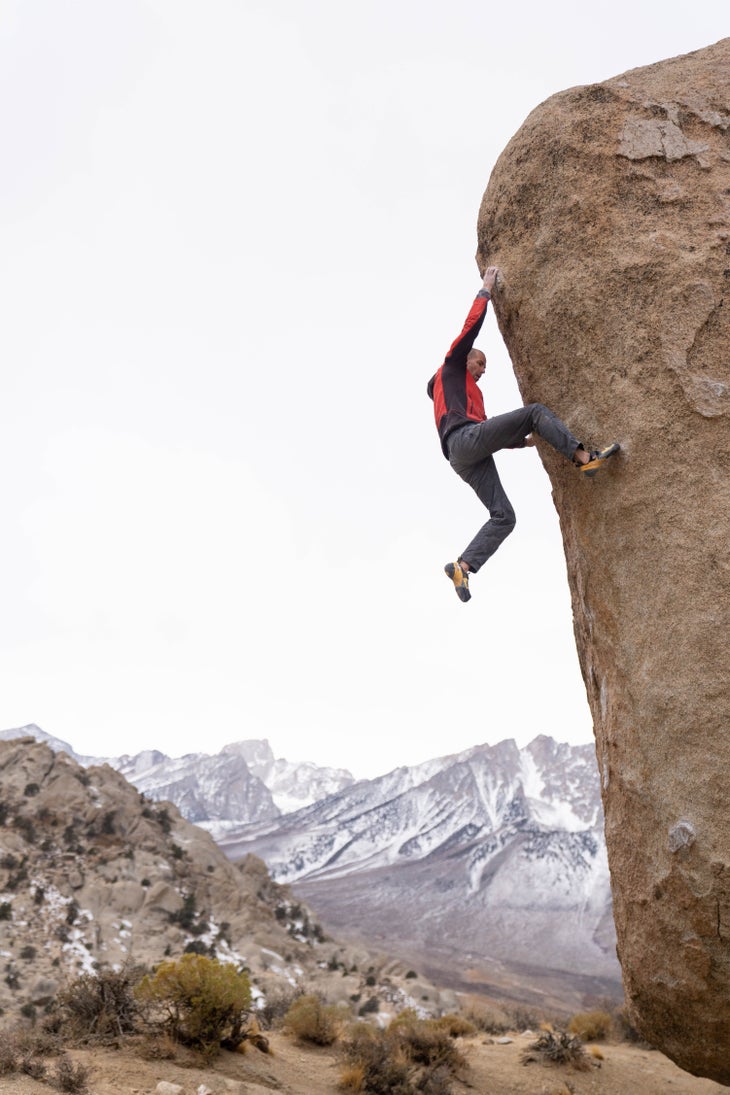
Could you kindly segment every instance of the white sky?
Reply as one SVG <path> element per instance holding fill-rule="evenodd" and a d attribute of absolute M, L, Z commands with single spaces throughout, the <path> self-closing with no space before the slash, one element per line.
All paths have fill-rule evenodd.
<path fill-rule="evenodd" d="M 460 604 L 441 569 L 465 547 L 485 517 L 478 500 L 441 457 L 425 385 L 459 330 L 480 283 L 474 260 L 478 206 L 496 157 L 533 107 L 555 92 L 711 44 L 729 32 L 725 2 L 510 3 L 376 0 L 357 6 L 334 0 L 4 0 L 0 6 L 0 294 L 0 510 L 3 520 L 0 590 L 0 729 L 33 721 L 88 753 L 215 751 L 231 740 L 268 736 L 277 755 L 348 767 L 361 777 L 505 736 L 524 744 L 541 731 L 574 743 L 591 740 L 590 720 L 573 643 L 565 567 L 548 482 L 534 450 L 502 454 L 497 463 L 518 515 L 517 530 L 472 584 L 472 603 Z M 490 360 L 483 386 L 489 414 L 509 410 L 521 402 L 491 313 L 480 341 Z"/>

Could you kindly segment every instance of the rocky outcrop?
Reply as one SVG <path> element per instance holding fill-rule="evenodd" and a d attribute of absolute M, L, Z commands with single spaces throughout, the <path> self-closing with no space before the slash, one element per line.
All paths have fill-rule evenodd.
<path fill-rule="evenodd" d="M 623 451 L 598 478 L 582 482 L 563 458 L 541 446 L 564 538 L 579 655 L 595 725 L 620 958 L 627 996 L 639 1031 L 687 1070 L 730 1084 L 730 817 L 728 707 L 730 569 L 728 565 L 730 411 L 730 38 L 706 49 L 555 96 L 534 111 L 498 160 L 483 200 L 478 225 L 478 264 L 499 264 L 504 276 L 494 306 L 525 402 L 545 402 L 589 445 L 620 439 Z"/>

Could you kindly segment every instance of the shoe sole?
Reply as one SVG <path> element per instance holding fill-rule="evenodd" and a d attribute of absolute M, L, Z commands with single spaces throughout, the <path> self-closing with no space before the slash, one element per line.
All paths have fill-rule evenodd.
<path fill-rule="evenodd" d="M 620 449 L 619 443 L 614 443 L 610 446 L 601 452 L 598 457 L 591 461 L 581 467 L 581 475 L 587 478 L 591 478 L 595 476 L 607 459 L 616 454 Z"/>
<path fill-rule="evenodd" d="M 471 599 L 471 594 L 467 586 L 453 584 L 457 595 L 462 602 L 465 603 Z M 454 564 L 450 563 L 444 567 L 444 570 L 447 575 L 453 582 L 454 578 Z"/>

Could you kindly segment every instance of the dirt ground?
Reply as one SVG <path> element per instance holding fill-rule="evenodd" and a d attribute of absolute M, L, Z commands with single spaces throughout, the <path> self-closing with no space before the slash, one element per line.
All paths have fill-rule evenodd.
<path fill-rule="evenodd" d="M 303 1046 L 280 1034 L 271 1034 L 271 1056 L 250 1048 L 245 1055 L 224 1052 L 208 1067 L 186 1059 L 145 1061 L 127 1051 L 89 1049 L 69 1051 L 73 1059 L 93 1069 L 88 1088 L 90 1095 L 154 1095 L 159 1082 L 179 1085 L 186 1095 L 269 1095 L 274 1090 L 293 1095 L 343 1095 L 338 1087 L 339 1063 L 335 1049 L 318 1049 Z M 470 1065 L 462 1080 L 454 1082 L 454 1095 L 666 1095 L 727 1095 L 727 1087 L 684 1073 L 659 1052 L 623 1043 L 600 1045 L 601 1059 L 586 1073 L 563 1066 L 547 1066 L 535 1063 L 521 1064 L 520 1054 L 533 1037 L 525 1033 L 511 1035 L 512 1041 L 502 1045 L 483 1033 L 459 1040 Z M 55 1089 L 51 1084 L 16 1075 L 0 1078 L 0 1092 L 4 1095 L 49 1095 Z"/>

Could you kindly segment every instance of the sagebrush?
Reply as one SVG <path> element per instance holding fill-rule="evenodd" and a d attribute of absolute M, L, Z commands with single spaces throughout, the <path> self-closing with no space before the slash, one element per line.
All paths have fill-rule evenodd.
<path fill-rule="evenodd" d="M 578 1013 L 572 1016 L 568 1025 L 568 1030 L 579 1037 L 585 1042 L 605 1040 L 611 1033 L 613 1026 L 612 1016 L 607 1012 L 600 1009 Z"/>
<path fill-rule="evenodd" d="M 205 956 L 189 953 L 178 959 L 161 963 L 151 975 L 146 975 L 136 990 L 137 999 L 151 1010 L 151 1016 L 175 1041 L 202 1051 L 206 1056 L 215 1054 L 223 1041 L 234 1047 L 243 1040 L 244 1025 L 251 1001 L 250 981 L 246 973 L 237 971 L 233 966 Z"/>
<path fill-rule="evenodd" d="M 337 1040 L 345 1020 L 350 1015 L 345 1009 L 324 1003 L 318 996 L 312 994 L 299 996 L 290 1006 L 284 1019 L 284 1029 L 293 1034 L 301 1041 L 323 1046 L 331 1045 Z"/>

